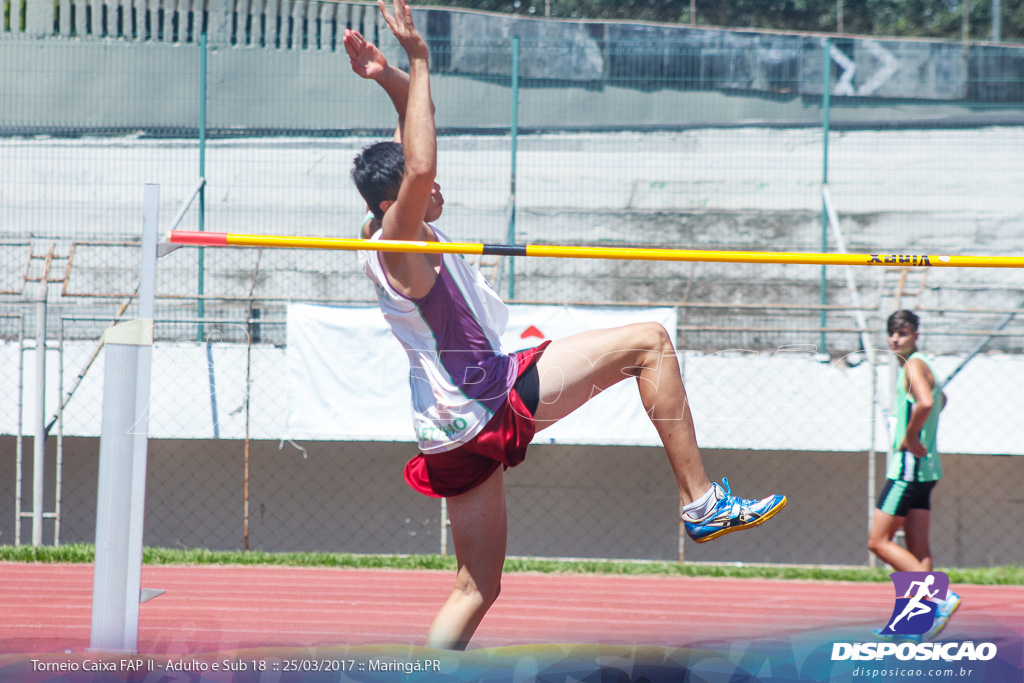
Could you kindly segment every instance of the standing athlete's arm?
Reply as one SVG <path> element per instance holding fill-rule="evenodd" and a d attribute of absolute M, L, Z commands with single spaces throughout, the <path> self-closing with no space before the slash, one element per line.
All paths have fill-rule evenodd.
<path fill-rule="evenodd" d="M 919 436 L 935 403 L 932 394 L 936 382 L 926 363 L 918 358 L 912 358 L 907 361 L 906 372 L 906 379 L 908 383 L 908 388 L 915 400 L 907 426 L 902 449 L 909 450 L 917 457 L 927 457 L 927 451 L 921 443 Z"/>

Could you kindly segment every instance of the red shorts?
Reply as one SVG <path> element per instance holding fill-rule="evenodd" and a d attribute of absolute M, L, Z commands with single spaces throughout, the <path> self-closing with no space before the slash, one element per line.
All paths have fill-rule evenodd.
<path fill-rule="evenodd" d="M 514 387 L 506 401 L 473 439 L 449 451 L 416 455 L 405 465 L 404 480 L 415 490 L 425 495 L 438 498 L 454 496 L 467 492 L 484 482 L 500 465 L 505 468 L 514 467 L 524 461 L 527 449 L 536 431 L 532 416 Z M 517 379 L 534 365 L 550 341 L 546 341 L 537 347 L 515 353 L 519 361 Z"/>

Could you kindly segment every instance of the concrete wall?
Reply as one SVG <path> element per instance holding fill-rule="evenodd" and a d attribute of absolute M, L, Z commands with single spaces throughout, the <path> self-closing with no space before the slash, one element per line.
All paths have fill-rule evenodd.
<path fill-rule="evenodd" d="M 56 37 L 29 41 L 0 41 L 0 57 L 5 65 L 0 80 L 6 111 L 0 122 L 0 134 L 86 134 L 92 132 L 143 131 L 164 136 L 195 136 L 199 126 L 199 47 L 193 44 L 136 44 L 116 41 L 72 42 Z M 266 50 L 226 46 L 209 48 L 207 81 L 209 133 L 220 136 L 259 132 L 296 133 L 312 131 L 382 130 L 394 116 L 390 104 L 363 84 L 340 54 L 320 51 Z M 714 89 L 689 91 L 672 88 L 639 89 L 620 78 L 590 89 L 582 82 L 545 80 L 521 93 L 519 123 L 523 131 L 670 128 L 749 125 L 817 126 L 822 120 L 819 102 L 790 97 L 780 100 L 763 93 Z M 437 125 L 442 129 L 506 131 L 509 127 L 511 106 L 508 77 L 442 71 L 432 76 L 433 95 L 438 105 Z M 835 111 L 835 124 L 935 120 L 969 121 L 974 114 L 969 103 L 927 104 Z"/>
<path fill-rule="evenodd" d="M 789 126 L 819 125 L 826 36 L 650 25 L 534 19 L 445 9 L 422 9 L 415 12 L 431 43 L 436 101 L 473 102 L 473 106 L 439 107 L 440 127 L 508 129 L 512 36 L 521 37 L 521 127 L 558 130 L 670 128 L 766 123 Z M 26 31 L 0 31 L 0 93 L 7 95 L 0 133 L 76 132 L 136 129 L 174 135 L 198 129 L 200 15 L 174 6 L 137 8 L 112 2 L 95 11 L 90 3 L 69 2 L 54 16 L 54 3 L 29 0 Z M 209 128 L 224 135 L 256 130 L 289 131 L 378 129 L 389 107 L 351 96 L 358 79 L 351 73 L 339 38 L 346 26 L 365 31 L 399 65 L 405 57 L 371 5 L 298 2 L 248 15 L 224 0 L 210 0 L 208 14 L 209 51 L 207 73 Z M 1024 48 L 842 37 L 830 43 L 834 125 L 930 125 L 1021 121 L 1020 108 L 1004 105 L 1024 101 L 1024 83 L 1019 80 Z"/>
<path fill-rule="evenodd" d="M 313 551 L 366 553 L 438 553 L 440 502 L 415 493 L 403 483 L 400 470 L 413 451 L 411 444 L 303 442 L 304 453 L 287 443 L 259 441 L 250 444 L 250 548 L 271 551 Z M 534 445 L 525 464 L 506 473 L 510 555 L 676 560 L 679 555 L 678 498 L 662 449 Z M 786 510 L 764 527 L 698 546 L 687 540 L 683 550 L 686 561 L 768 562 L 810 564 L 865 564 L 868 556 L 865 544 L 868 515 L 866 456 L 854 454 L 706 450 L 703 457 L 711 478 L 729 477 L 735 493 L 748 498 L 780 491 L 790 498 Z M 242 548 L 244 441 L 154 440 L 150 442 L 145 543 L 149 546 L 225 549 Z M 948 454 L 943 456 L 946 476 L 933 495 L 933 551 L 939 568 L 999 565 L 1024 562 L 1016 526 L 1024 511 L 1019 489 L 1021 458 Z M 65 439 L 61 541 L 93 542 L 98 438 Z M 14 496 L 0 495 L 0 543 L 13 544 Z M 0 437 L 0 471 L 14 474 L 14 437 Z M 47 490 L 52 494 L 54 442 L 51 438 Z M 46 522 L 44 540 L 52 540 L 52 522 Z M 27 542 L 30 524 L 24 520 L 21 539 Z"/>

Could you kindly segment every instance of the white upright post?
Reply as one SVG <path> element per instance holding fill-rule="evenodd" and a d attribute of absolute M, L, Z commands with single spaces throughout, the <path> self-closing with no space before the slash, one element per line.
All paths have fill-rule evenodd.
<path fill-rule="evenodd" d="M 137 375 L 139 330 L 133 321 L 110 329 L 105 335 L 105 364 L 98 480 L 92 621 L 90 650 L 127 652 L 124 641 L 128 563 L 128 541 L 134 417 L 135 380 Z"/>
<path fill-rule="evenodd" d="M 35 337 L 36 371 L 36 414 L 33 459 L 33 503 L 32 526 L 32 546 L 42 546 L 44 506 L 46 416 L 45 412 L 46 354 L 47 285 L 45 276 L 38 289 L 36 311 L 36 333 Z"/>
<path fill-rule="evenodd" d="M 144 195 L 143 248 L 139 302 L 139 318 L 111 328 L 104 334 L 105 362 L 97 501 L 96 545 L 90 649 L 96 651 L 136 652 L 137 648 L 138 611 L 141 594 L 142 535 L 144 515 L 150 369 L 152 353 L 156 249 L 159 189 L 157 185 L 146 185 Z"/>
<path fill-rule="evenodd" d="M 137 378 L 135 400 L 136 422 L 133 429 L 132 471 L 128 559 L 129 563 L 128 580 L 126 588 L 126 614 L 124 640 L 128 650 L 137 652 L 137 643 L 141 582 L 148 444 L 148 435 L 153 328 L 155 316 L 155 286 L 158 243 L 158 220 L 159 186 L 151 184 L 145 186 L 140 282 L 138 299 L 139 317 L 149 329 L 148 343 L 138 347 Z"/>

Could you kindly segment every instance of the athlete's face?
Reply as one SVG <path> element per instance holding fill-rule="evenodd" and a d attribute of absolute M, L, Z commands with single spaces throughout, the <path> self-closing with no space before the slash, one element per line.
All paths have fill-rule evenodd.
<path fill-rule="evenodd" d="M 893 331 L 888 338 L 890 350 L 895 353 L 905 358 L 915 351 L 917 342 L 918 332 L 909 324 L 901 327 Z"/>
<path fill-rule="evenodd" d="M 425 214 L 425 221 L 430 222 L 435 221 L 442 215 L 444 200 L 440 190 L 440 185 L 435 181 Z"/>

